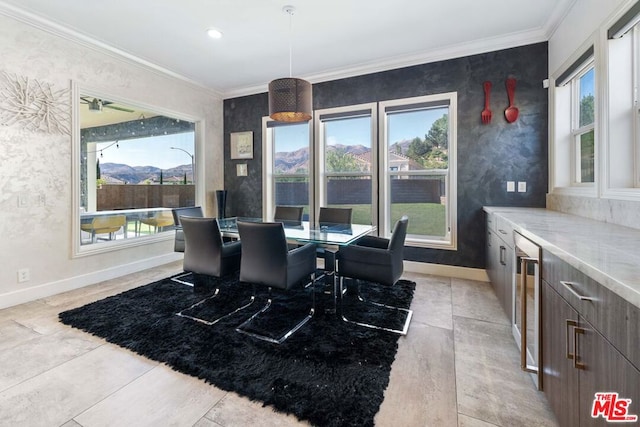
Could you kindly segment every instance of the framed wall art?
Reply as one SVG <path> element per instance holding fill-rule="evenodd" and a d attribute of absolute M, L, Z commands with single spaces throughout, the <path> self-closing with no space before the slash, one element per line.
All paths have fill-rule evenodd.
<path fill-rule="evenodd" d="M 230 159 L 253 159 L 253 131 L 246 131 L 244 132 L 235 132 L 230 134 Z"/>

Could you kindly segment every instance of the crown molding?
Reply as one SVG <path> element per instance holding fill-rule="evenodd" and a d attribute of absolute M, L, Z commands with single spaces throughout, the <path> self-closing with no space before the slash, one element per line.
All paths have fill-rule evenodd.
<path fill-rule="evenodd" d="M 354 65 L 350 67 L 331 69 L 313 74 L 298 76 L 314 83 L 318 83 L 396 69 L 406 67 L 479 54 L 536 43 L 548 41 L 577 0 L 566 0 L 558 2 L 545 26 L 537 29 L 463 43 L 442 48 L 388 58 L 382 61 L 373 61 Z M 224 91 L 213 89 L 202 83 L 92 38 L 37 15 L 4 2 L 0 0 L 0 13 L 39 29 L 134 65 L 140 66 L 147 70 L 185 82 L 222 99 L 226 99 L 268 92 L 268 82 L 256 85 L 239 87 Z"/>
<path fill-rule="evenodd" d="M 129 64 L 134 65 L 163 76 L 167 76 L 176 79 L 193 86 L 200 90 L 204 90 L 214 97 L 222 98 L 222 93 L 192 79 L 122 50 L 109 45 L 79 32 L 42 17 L 33 13 L 6 3 L 0 0 L 0 14 L 7 16 L 23 23 L 61 38 L 83 46 Z"/>
<path fill-rule="evenodd" d="M 471 42 L 448 46 L 442 49 L 430 50 L 418 53 L 393 57 L 382 61 L 374 61 L 353 66 L 354 67 L 327 70 L 320 73 L 297 76 L 313 83 L 319 83 L 334 80 L 359 76 L 384 71 L 463 57 L 542 42 L 548 41 L 547 31 L 544 27 L 535 30 L 512 33 L 505 36 L 482 39 Z M 247 87 L 242 87 L 223 92 L 224 99 L 233 98 L 267 92 L 269 83 Z"/>

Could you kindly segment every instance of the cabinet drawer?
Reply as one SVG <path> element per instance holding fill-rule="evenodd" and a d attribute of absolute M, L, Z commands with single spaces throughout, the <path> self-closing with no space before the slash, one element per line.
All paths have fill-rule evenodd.
<path fill-rule="evenodd" d="M 512 224 L 508 221 L 498 216 L 495 217 L 496 227 L 496 234 L 509 248 L 514 249 L 514 233 Z"/>
<path fill-rule="evenodd" d="M 487 213 L 487 219 L 486 219 L 488 231 L 492 232 L 496 232 L 496 218 L 495 214 L 489 213 Z"/>
<path fill-rule="evenodd" d="M 547 251 L 542 252 L 542 276 L 562 297 L 570 305 L 626 357 L 636 368 L 640 367 L 640 310 L 619 296 L 578 270 Z"/>

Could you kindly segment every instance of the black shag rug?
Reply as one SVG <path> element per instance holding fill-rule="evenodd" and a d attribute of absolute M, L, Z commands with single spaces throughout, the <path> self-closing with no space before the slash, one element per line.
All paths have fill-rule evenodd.
<path fill-rule="evenodd" d="M 180 372 L 203 379 L 221 389 L 234 392 L 319 426 L 371 426 L 381 404 L 398 344 L 399 335 L 346 323 L 324 310 L 334 304 L 319 281 L 316 287 L 316 312 L 312 320 L 281 345 L 273 344 L 236 332 L 235 328 L 266 303 L 266 291 L 258 287 L 256 301 L 247 308 L 209 327 L 174 314 L 209 295 L 217 285 L 221 295 L 186 314 L 207 319 L 215 319 L 223 309 L 242 305 L 251 294 L 253 286 L 238 282 L 237 275 L 223 279 L 211 279 L 194 287 L 182 285 L 167 278 L 60 314 L 63 323 L 103 338 L 110 342 L 167 365 Z M 274 305 L 256 325 L 262 332 L 283 330 L 308 312 L 312 298 L 309 289 L 275 294 Z M 366 283 L 361 284 L 362 295 L 373 300 L 409 308 L 415 286 L 413 282 L 400 280 L 392 289 Z M 367 305 L 365 310 L 353 295 L 346 295 L 344 311 L 359 320 L 381 322 L 398 328 L 402 323 L 402 316 L 390 315 Z"/>

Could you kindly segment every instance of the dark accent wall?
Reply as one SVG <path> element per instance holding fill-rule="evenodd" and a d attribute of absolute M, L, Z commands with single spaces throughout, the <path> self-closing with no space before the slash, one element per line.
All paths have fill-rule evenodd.
<path fill-rule="evenodd" d="M 547 77 L 547 42 L 536 44 L 321 83 L 313 85 L 313 109 L 320 109 L 456 91 L 458 95 L 458 188 L 457 201 L 458 249 L 454 251 L 406 247 L 405 260 L 479 268 L 485 268 L 485 246 L 486 238 L 485 217 L 481 208 L 486 205 L 499 206 L 544 207 L 548 184 L 548 150 L 547 141 L 548 115 L 548 95 L 541 82 Z M 262 117 L 268 115 L 268 102 L 267 93 L 224 100 L 225 187 L 228 191 L 227 215 L 262 216 Z M 229 133 L 240 131 L 254 131 L 254 157 L 250 160 L 229 160 Z M 507 76 L 516 78 L 515 104 L 519 110 L 519 118 L 513 123 L 507 123 L 503 113 L 508 104 L 505 83 Z M 479 117 L 484 105 L 483 83 L 486 79 L 493 83 L 491 102 L 493 118 L 490 124 L 483 125 Z M 527 193 L 506 193 L 506 181 L 527 181 Z M 237 163 L 248 163 L 248 177 L 236 177 Z"/>

